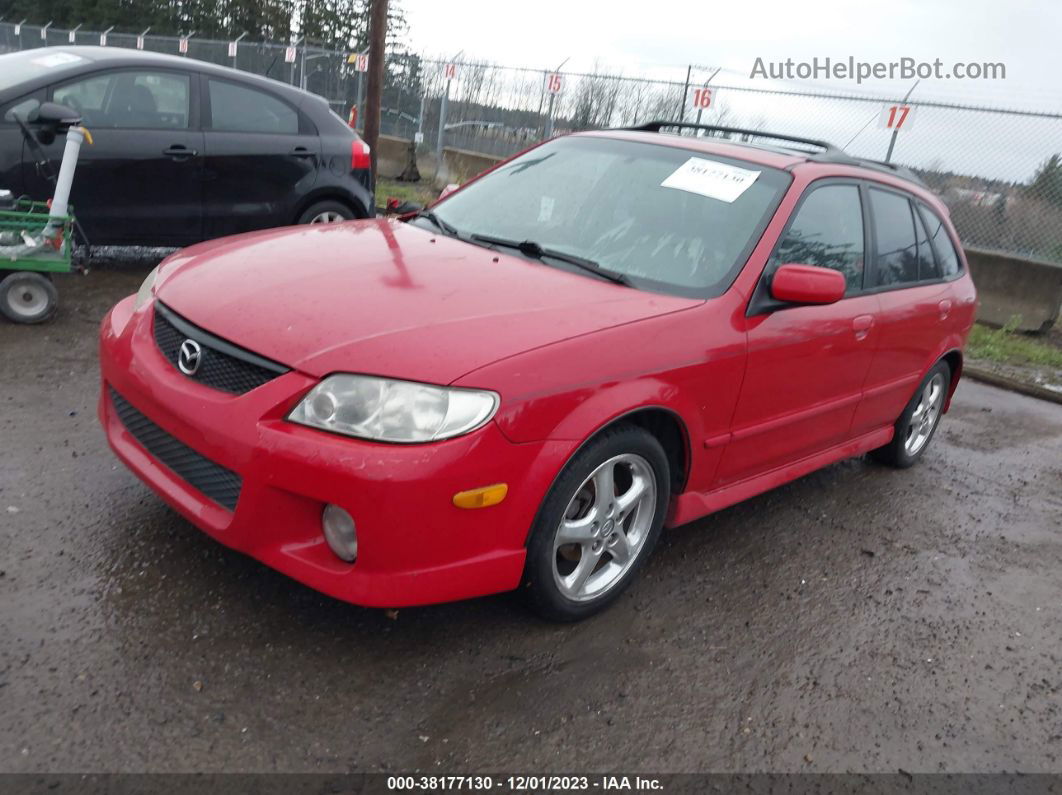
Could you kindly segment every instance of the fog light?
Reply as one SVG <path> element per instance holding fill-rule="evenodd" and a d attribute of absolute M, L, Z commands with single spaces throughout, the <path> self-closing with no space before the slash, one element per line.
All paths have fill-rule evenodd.
<path fill-rule="evenodd" d="M 355 523 L 350 514 L 339 506 L 329 503 L 324 509 L 322 519 L 323 532 L 328 543 L 334 554 L 341 559 L 348 562 L 353 562 L 357 554 L 357 539 Z"/>

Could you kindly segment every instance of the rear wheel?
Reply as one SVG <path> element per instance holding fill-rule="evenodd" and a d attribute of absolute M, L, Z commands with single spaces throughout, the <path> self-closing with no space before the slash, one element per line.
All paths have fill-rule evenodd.
<path fill-rule="evenodd" d="M 912 466 L 924 453 L 939 423 L 951 378 L 950 366 L 941 360 L 932 368 L 921 383 L 895 425 L 894 439 L 888 444 L 871 452 L 872 458 L 894 467 L 905 468 Z"/>
<path fill-rule="evenodd" d="M 531 534 L 523 585 L 533 607 L 544 617 L 562 621 L 580 620 L 599 611 L 616 599 L 638 573 L 654 547 L 662 527 L 670 495 L 670 475 L 667 457 L 659 441 L 642 428 L 624 425 L 593 440 L 568 463 L 547 496 Z"/>
<path fill-rule="evenodd" d="M 0 280 L 0 312 L 11 321 L 24 324 L 33 324 L 45 322 L 54 316 L 58 305 L 58 293 L 52 281 L 44 275 L 33 272 L 14 272 Z"/>
<path fill-rule="evenodd" d="M 336 223 L 353 219 L 355 216 L 353 211 L 347 206 L 337 201 L 322 201 L 312 205 L 301 214 L 298 221 L 299 224 L 323 224 Z"/>

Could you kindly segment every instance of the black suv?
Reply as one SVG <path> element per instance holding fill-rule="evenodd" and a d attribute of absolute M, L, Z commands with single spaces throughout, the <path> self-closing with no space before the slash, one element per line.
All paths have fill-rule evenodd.
<path fill-rule="evenodd" d="M 50 198 L 53 189 L 39 163 L 42 154 L 25 141 L 16 119 L 30 117 L 42 101 L 58 102 L 79 112 L 95 143 L 83 146 L 70 200 L 87 237 L 92 244 L 179 246 L 238 232 L 299 223 L 320 223 L 374 215 L 367 147 L 321 97 L 273 80 L 196 60 L 126 49 L 93 47 L 50 47 L 0 55 L 0 188 L 37 199 Z M 41 148 L 55 173 L 63 154 L 63 137 Z"/>

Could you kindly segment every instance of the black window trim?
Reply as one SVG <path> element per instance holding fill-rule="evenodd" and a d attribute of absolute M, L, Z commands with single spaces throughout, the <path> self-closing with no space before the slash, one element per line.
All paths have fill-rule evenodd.
<path fill-rule="evenodd" d="M 201 120 L 199 111 L 198 84 L 195 71 L 152 64 L 141 66 L 118 66 L 106 67 L 68 76 L 62 80 L 46 85 L 46 95 L 49 101 L 54 101 L 54 92 L 58 88 L 102 76 L 121 73 L 147 74 L 168 73 L 187 77 L 189 89 L 188 123 L 186 127 L 136 127 L 128 126 L 99 128 L 107 130 L 132 130 L 150 132 L 199 132 Z"/>
<path fill-rule="evenodd" d="M 841 301 L 867 294 L 868 257 L 872 251 L 870 219 L 868 204 L 861 178 L 845 176 L 825 176 L 813 180 L 807 184 L 790 213 L 767 258 L 765 265 L 754 289 L 746 310 L 746 316 L 751 317 L 806 305 L 777 301 L 770 296 L 770 282 L 774 273 L 782 263 L 777 261 L 778 250 L 788 234 L 805 201 L 815 191 L 821 188 L 838 185 L 849 185 L 857 188 L 861 206 L 864 248 L 863 253 L 864 266 L 863 273 L 863 283 L 860 289 L 845 293 Z"/>
<path fill-rule="evenodd" d="M 865 272 L 863 294 L 875 294 L 950 282 L 960 278 L 964 272 L 962 258 L 959 254 L 961 247 L 956 244 L 948 225 L 926 202 L 911 192 L 889 185 L 869 180 L 862 180 L 865 197 L 864 206 L 873 222 L 873 210 L 871 209 L 869 193 L 871 189 L 895 194 L 907 200 L 912 214 L 912 230 L 915 231 L 913 214 L 920 205 L 932 214 L 933 219 L 939 221 L 956 250 L 956 255 L 959 262 L 959 270 L 954 274 L 947 277 L 943 276 L 885 285 L 874 285 L 877 275 L 877 260 L 876 231 L 872 224 L 871 229 L 874 239 L 873 256 L 868 260 Z M 930 244 L 935 259 L 940 260 L 931 239 Z M 872 277 L 870 282 L 866 281 L 868 276 Z"/>
<path fill-rule="evenodd" d="M 316 136 L 320 133 L 307 115 L 297 106 L 278 93 L 253 83 L 225 76 L 200 72 L 200 103 L 202 128 L 205 132 L 226 134 L 284 136 L 293 138 L 299 136 Z M 295 133 L 281 132 L 222 130 L 214 129 L 212 125 L 212 110 L 209 86 L 211 80 L 228 84 L 267 95 L 289 108 L 296 114 L 298 129 Z"/>

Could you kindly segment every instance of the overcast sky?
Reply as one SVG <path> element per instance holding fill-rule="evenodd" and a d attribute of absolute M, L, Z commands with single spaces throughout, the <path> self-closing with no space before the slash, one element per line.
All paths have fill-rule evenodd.
<path fill-rule="evenodd" d="M 463 49 L 467 57 L 536 68 L 551 68 L 570 56 L 566 69 L 591 72 L 596 65 L 628 75 L 683 80 L 687 62 L 724 67 L 716 82 L 745 82 L 756 58 L 808 60 L 816 56 L 890 62 L 904 56 L 930 61 L 940 57 L 949 68 L 954 61 L 1001 62 L 1006 65 L 1006 80 L 923 81 L 916 91 L 919 97 L 1062 112 L 1062 44 L 1062 0 L 923 0 L 732 0 L 718 3 L 701 0 L 666 0 L 656 3 L 589 0 L 403 0 L 412 47 L 427 55 L 450 56 Z M 859 89 L 877 94 L 905 91 L 909 84 L 874 80 Z M 853 83 L 831 80 L 815 83 L 820 88 L 847 90 L 859 88 Z"/>

